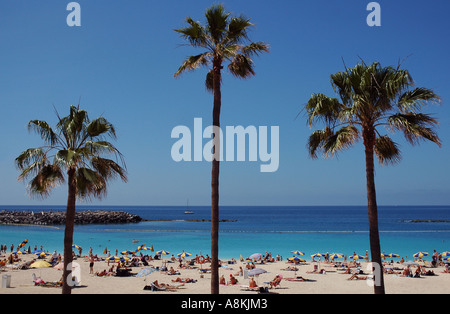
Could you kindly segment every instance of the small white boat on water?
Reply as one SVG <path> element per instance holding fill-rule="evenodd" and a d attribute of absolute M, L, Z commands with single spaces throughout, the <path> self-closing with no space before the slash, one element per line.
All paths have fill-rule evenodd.
<path fill-rule="evenodd" d="M 184 213 L 185 214 L 194 214 L 194 212 L 190 210 L 189 209 L 189 203 L 187 200 L 187 208 Z"/>

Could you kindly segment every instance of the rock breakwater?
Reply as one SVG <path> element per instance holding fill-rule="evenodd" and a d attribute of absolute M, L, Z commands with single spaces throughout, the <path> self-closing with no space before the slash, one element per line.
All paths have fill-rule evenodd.
<path fill-rule="evenodd" d="M 15 224 L 38 225 L 65 225 L 66 212 L 44 211 L 40 212 L 26 211 L 12 211 L 0 210 L 0 224 Z M 143 220 L 140 216 L 121 211 L 108 211 L 99 210 L 95 211 L 84 211 L 76 212 L 75 219 L 75 225 L 98 224 L 114 224 L 137 223 Z"/>

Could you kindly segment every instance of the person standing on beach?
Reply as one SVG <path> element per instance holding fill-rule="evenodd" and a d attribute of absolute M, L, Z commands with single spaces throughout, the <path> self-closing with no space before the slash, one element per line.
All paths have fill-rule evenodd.
<path fill-rule="evenodd" d="M 436 250 L 434 250 L 434 253 L 432 257 L 432 266 L 435 267 L 437 266 L 438 254 Z"/>
<path fill-rule="evenodd" d="M 90 274 L 93 274 L 94 258 L 91 254 L 90 256 L 90 265 L 89 263 L 90 270 Z"/>

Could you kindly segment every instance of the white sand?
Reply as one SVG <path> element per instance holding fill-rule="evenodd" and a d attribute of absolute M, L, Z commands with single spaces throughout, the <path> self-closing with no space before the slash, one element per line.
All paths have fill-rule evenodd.
<path fill-rule="evenodd" d="M 198 269 L 178 269 L 178 263 L 167 263 L 167 266 L 179 270 L 180 275 L 168 275 L 164 272 L 156 271 L 144 278 L 128 277 L 100 277 L 89 274 L 89 262 L 83 258 L 79 258 L 75 261 L 81 265 L 81 287 L 72 290 L 72 294 L 147 294 L 168 293 L 191 294 L 210 294 L 210 273 L 203 274 L 203 279 Z M 269 290 L 281 294 L 335 294 L 339 293 L 350 294 L 373 294 L 373 289 L 366 280 L 347 280 L 351 275 L 343 274 L 334 267 L 320 262 L 320 268 L 324 268 L 327 272 L 326 274 L 312 274 L 308 272 L 313 270 L 313 262 L 305 265 L 296 265 L 300 269 L 296 272 L 280 270 L 293 265 L 284 261 L 256 266 L 268 271 L 255 279 L 260 286 L 265 286 L 264 282 L 272 280 L 276 274 L 280 274 L 284 277 L 279 288 Z M 389 274 L 384 276 L 386 293 L 391 294 L 450 294 L 450 274 L 443 272 L 443 267 L 427 268 L 433 270 L 437 276 L 423 276 L 419 278 L 410 278 Z M 19 270 L 4 268 L 0 275 L 11 274 L 11 288 L 0 288 L 0 294 L 61 294 L 61 288 L 33 286 L 32 273 L 46 281 L 58 281 L 62 275 L 62 271 L 51 268 L 42 268 Z M 196 279 L 197 283 L 187 283 L 174 292 L 165 291 L 157 292 L 143 289 L 145 285 L 157 280 L 161 283 L 180 285 L 173 282 L 178 277 Z M 220 286 L 220 294 L 257 294 L 253 291 L 244 291 L 241 285 L 249 285 L 249 279 L 245 279 L 241 276 L 237 276 L 238 284 L 233 286 Z M 240 266 L 246 267 L 244 263 L 238 261 L 236 264 L 220 268 L 220 275 L 224 275 L 228 281 L 229 275 L 238 273 Z M 94 272 L 99 272 L 110 267 L 103 260 L 94 263 Z M 296 275 L 308 279 L 315 280 L 312 282 L 293 282 L 285 279 Z M 136 274 L 145 267 L 132 267 L 132 273 Z M 154 266 L 161 266 L 163 261 L 159 260 L 149 263 Z M 23 260 L 30 260 L 30 256 L 24 255 Z M 362 262 L 362 270 L 366 269 L 366 263 Z M 399 264 L 395 264 L 396 267 L 405 268 Z M 210 264 L 204 264 L 206 268 Z M 416 270 L 413 265 L 412 270 Z"/>

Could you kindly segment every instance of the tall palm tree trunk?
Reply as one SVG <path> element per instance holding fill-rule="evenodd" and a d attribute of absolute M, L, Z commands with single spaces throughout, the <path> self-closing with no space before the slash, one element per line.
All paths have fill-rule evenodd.
<path fill-rule="evenodd" d="M 363 135 L 365 150 L 366 168 L 367 191 L 369 226 L 369 232 L 371 255 L 372 262 L 380 266 L 374 269 L 379 271 L 378 273 L 374 273 L 376 281 L 375 280 L 374 290 L 375 294 L 385 294 L 383 273 L 381 267 L 382 267 L 380 243 L 378 225 L 378 218 L 374 172 L 374 157 L 375 131 L 371 128 L 368 130 L 364 130 Z"/>
<path fill-rule="evenodd" d="M 211 192 L 211 294 L 219 294 L 218 250 L 219 234 L 219 178 L 220 158 L 219 160 L 220 152 L 220 137 L 218 133 L 213 139 L 213 157 L 212 161 Z M 214 59 L 213 68 L 214 73 L 213 78 L 214 97 L 213 118 L 213 127 L 220 127 L 221 94 L 221 60 Z"/>
<path fill-rule="evenodd" d="M 72 269 L 71 264 L 73 260 L 72 253 L 73 238 L 74 226 L 75 215 L 76 199 L 76 185 L 75 168 L 70 168 L 68 172 L 68 200 L 67 204 L 65 229 L 64 242 L 64 262 L 63 281 L 63 285 L 62 294 L 71 294 L 71 289 L 72 287 L 68 285 L 68 279 L 71 280 L 71 275 Z"/>

